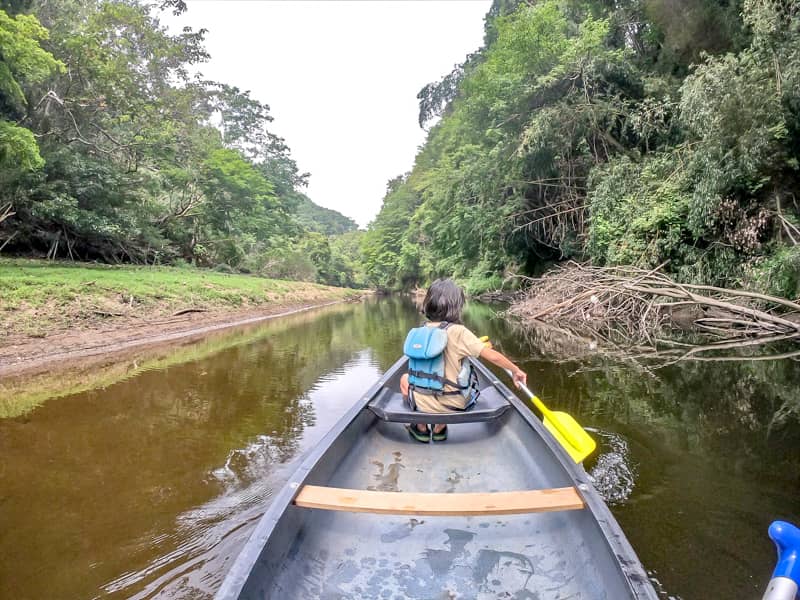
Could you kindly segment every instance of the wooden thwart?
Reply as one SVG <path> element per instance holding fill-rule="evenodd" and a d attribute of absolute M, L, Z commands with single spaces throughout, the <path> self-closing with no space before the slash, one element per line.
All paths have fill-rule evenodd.
<path fill-rule="evenodd" d="M 437 516 L 466 516 L 515 514 L 583 509 L 585 506 L 575 487 L 486 493 L 411 493 L 362 490 L 306 485 L 300 491 L 294 501 L 295 506 L 336 511 Z"/>

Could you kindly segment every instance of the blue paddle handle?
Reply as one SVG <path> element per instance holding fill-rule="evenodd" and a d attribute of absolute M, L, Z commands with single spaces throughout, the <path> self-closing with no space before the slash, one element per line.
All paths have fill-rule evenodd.
<path fill-rule="evenodd" d="M 775 521 L 770 526 L 768 532 L 770 537 L 774 542 L 777 548 L 778 558 L 773 574 L 772 579 L 762 600 L 795 600 L 798 596 L 798 589 L 800 585 L 800 529 L 789 523 L 781 521 Z"/>

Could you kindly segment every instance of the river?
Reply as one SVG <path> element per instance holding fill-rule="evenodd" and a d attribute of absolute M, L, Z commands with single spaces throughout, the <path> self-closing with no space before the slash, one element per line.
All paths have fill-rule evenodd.
<path fill-rule="evenodd" d="M 38 407 L 0 419 L 0 599 L 143 598 L 210 598 L 270 500 L 303 456 L 399 355 L 406 332 L 422 319 L 409 298 L 389 298 L 314 310 L 215 335 L 155 360 L 129 362 L 112 378 L 101 378 L 61 397 L 37 401 Z M 555 360 L 547 349 L 552 340 L 520 333 L 487 305 L 468 306 L 465 321 L 477 333 L 488 336 L 529 373 L 529 384 L 549 406 L 569 412 L 592 431 L 601 449 L 586 465 L 664 598 L 688 600 L 759 598 L 774 566 L 774 549 L 765 532 L 772 519 L 800 520 L 800 370 L 796 361 L 680 363 L 653 373 L 591 357 L 573 361 Z"/>

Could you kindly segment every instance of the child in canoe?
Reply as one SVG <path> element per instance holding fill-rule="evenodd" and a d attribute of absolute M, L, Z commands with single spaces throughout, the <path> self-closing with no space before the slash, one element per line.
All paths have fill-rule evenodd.
<path fill-rule="evenodd" d="M 444 364 L 443 390 L 438 391 L 409 383 L 409 374 L 403 374 L 400 383 L 401 393 L 416 410 L 429 413 L 443 413 L 468 409 L 470 399 L 464 394 L 468 385 L 462 372 L 462 361 L 468 357 L 479 357 L 500 367 L 511 371 L 515 384 L 527 384 L 527 374 L 501 353 L 487 346 L 472 332 L 462 324 L 462 313 L 465 302 L 465 295 L 462 289 L 450 279 L 438 279 L 428 288 L 423 304 L 423 312 L 428 320 L 426 327 L 443 328 L 448 336 L 443 354 Z M 409 433 L 417 441 L 428 443 L 431 438 L 435 441 L 447 440 L 447 426 L 443 424 L 434 424 L 432 432 L 426 424 L 409 425 Z"/>

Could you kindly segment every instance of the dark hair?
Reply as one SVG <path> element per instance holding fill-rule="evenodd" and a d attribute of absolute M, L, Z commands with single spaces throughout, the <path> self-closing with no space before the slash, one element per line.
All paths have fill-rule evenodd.
<path fill-rule="evenodd" d="M 465 303 L 465 295 L 463 290 L 454 282 L 450 279 L 436 279 L 428 289 L 423 304 L 423 312 L 428 320 L 436 322 L 442 321 L 461 324 L 462 311 Z"/>

